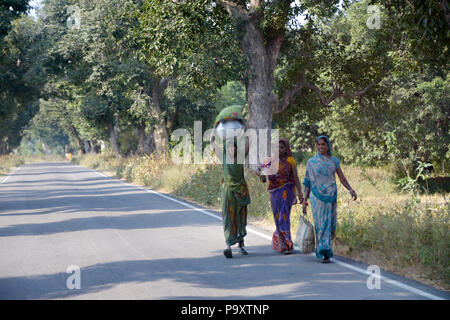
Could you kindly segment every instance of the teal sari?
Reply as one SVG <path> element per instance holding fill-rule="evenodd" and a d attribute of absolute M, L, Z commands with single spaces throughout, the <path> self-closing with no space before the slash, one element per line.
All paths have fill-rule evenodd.
<path fill-rule="evenodd" d="M 321 259 L 325 256 L 329 258 L 333 257 L 332 240 L 335 236 L 337 221 L 337 189 L 335 173 L 340 166 L 339 160 L 335 157 L 331 155 L 331 149 L 328 139 L 325 137 L 329 145 L 329 157 L 322 155 L 318 153 L 313 157 L 308 160 L 306 167 L 305 178 L 303 184 L 311 190 L 310 195 L 311 208 L 313 213 L 315 227 L 316 243 L 315 253 L 317 258 Z"/>

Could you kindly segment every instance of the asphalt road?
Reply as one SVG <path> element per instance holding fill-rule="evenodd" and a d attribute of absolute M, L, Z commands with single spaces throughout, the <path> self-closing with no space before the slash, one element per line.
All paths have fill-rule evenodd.
<path fill-rule="evenodd" d="M 269 232 L 250 226 L 246 244 L 249 255 L 243 257 L 234 249 L 234 259 L 226 259 L 222 254 L 225 244 L 219 213 L 203 209 L 176 198 L 166 196 L 107 177 L 96 171 L 62 162 L 50 162 L 24 165 L 0 180 L 0 299 L 426 299 L 449 298 L 449 294 L 401 277 L 381 271 L 380 289 L 369 289 L 367 285 L 368 274 L 363 274 L 367 266 L 340 257 L 328 265 L 321 264 L 313 255 L 292 254 L 284 257 L 271 249 Z"/>

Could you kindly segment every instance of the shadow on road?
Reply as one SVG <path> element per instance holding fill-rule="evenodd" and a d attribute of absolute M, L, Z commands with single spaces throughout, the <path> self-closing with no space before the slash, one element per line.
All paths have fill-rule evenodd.
<path fill-rule="evenodd" d="M 81 289 L 67 289 L 66 282 L 70 274 L 64 272 L 26 277 L 0 278 L 0 299 L 45 299 L 76 298 L 82 295 L 100 293 L 112 289 L 118 285 L 143 285 L 134 288 L 139 298 L 160 299 L 243 299 L 333 299 L 340 290 L 342 299 L 350 298 L 356 287 L 361 288 L 362 281 L 357 279 L 349 272 L 330 272 L 325 269 L 312 257 L 299 258 L 300 254 L 280 257 L 280 255 L 270 250 L 269 246 L 248 247 L 251 252 L 248 256 L 238 256 L 232 259 L 225 259 L 219 250 L 208 257 L 198 258 L 178 258 L 113 262 L 93 265 L 81 268 Z M 215 296 L 202 296 L 198 293 L 213 288 Z M 370 298 L 383 299 L 383 293 L 371 293 Z M 105 297 L 118 298 L 119 294 L 116 290 L 115 296 L 105 292 Z M 134 296 L 123 296 L 119 299 L 134 299 Z M 193 289 L 182 290 L 186 285 L 190 285 Z M 300 270 L 314 270 L 311 274 Z M 298 269 L 293 269 L 292 264 L 298 264 Z M 318 269 L 310 268 L 317 265 Z M 162 293 L 167 293 L 163 296 L 158 296 Z M 281 290 L 279 286 L 284 286 Z"/>
<path fill-rule="evenodd" d="M 0 188 L 0 218 L 10 218 L 28 216 L 33 219 L 27 223 L 14 223 L 18 220 L 8 220 L 4 227 L 0 227 L 0 237 L 43 235 L 65 232 L 102 229 L 137 229 L 175 227 L 183 225 L 183 220 L 178 218 L 180 214 L 189 214 L 193 211 L 184 207 L 180 209 L 180 205 L 149 192 L 123 185 L 107 177 L 92 177 L 92 171 L 79 170 L 74 172 L 90 172 L 90 176 L 82 175 L 75 175 L 69 170 L 68 179 L 55 179 L 51 175 L 46 179 L 29 180 L 11 179 Z M 195 226 L 205 224 L 204 216 L 192 215 L 191 220 Z M 51 220 L 45 217 L 51 215 Z M 35 163 L 33 167 L 40 167 Z M 71 166 L 63 163 L 62 165 Z"/>

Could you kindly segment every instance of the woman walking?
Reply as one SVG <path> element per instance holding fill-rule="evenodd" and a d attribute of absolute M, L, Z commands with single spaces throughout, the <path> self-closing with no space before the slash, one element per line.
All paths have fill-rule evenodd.
<path fill-rule="evenodd" d="M 226 258 L 232 258 L 232 251 L 231 246 L 235 244 L 239 244 L 239 252 L 244 255 L 248 254 L 244 247 L 244 238 L 247 234 L 246 230 L 247 220 L 247 207 L 251 201 L 247 184 L 244 177 L 244 164 L 238 162 L 237 156 L 238 154 L 238 137 L 223 141 L 223 148 L 221 153 L 220 147 L 215 143 L 216 137 L 214 131 L 210 141 L 216 155 L 221 156 L 222 168 L 223 175 L 221 189 L 222 215 L 225 240 L 227 246 L 223 253 Z M 224 112 L 229 111 L 231 115 L 226 118 L 229 120 L 237 120 L 242 121 L 245 129 L 245 123 L 241 115 L 241 109 L 232 108 L 232 107 L 224 109 Z M 249 150 L 249 140 L 245 136 L 245 155 L 247 155 Z"/>
<path fill-rule="evenodd" d="M 292 205 L 296 203 L 296 189 L 297 187 L 299 202 L 303 203 L 303 195 L 301 191 L 301 185 L 299 180 L 295 161 L 292 155 L 288 141 L 282 138 L 279 142 L 279 157 L 273 156 L 268 158 L 260 165 L 259 172 L 272 166 L 273 161 L 278 161 L 278 171 L 274 174 L 268 175 L 269 184 L 268 188 L 272 210 L 276 228 L 272 238 L 272 248 L 284 254 L 289 254 L 293 249 L 293 243 L 291 238 L 290 225 L 290 214 Z M 266 183 L 266 177 L 260 175 L 262 183 Z"/>
<path fill-rule="evenodd" d="M 306 213 L 307 202 L 309 197 L 311 200 L 311 207 L 313 214 L 315 227 L 316 241 L 315 253 L 317 258 L 322 259 L 322 263 L 329 263 L 331 258 L 333 257 L 332 240 L 335 236 L 337 219 L 337 188 L 335 174 L 336 173 L 344 187 L 348 189 L 354 201 L 357 199 L 357 194 L 351 187 L 344 175 L 340 167 L 340 163 L 338 159 L 332 155 L 331 145 L 327 136 L 319 136 L 316 140 L 317 154 L 308 160 L 303 184 L 305 185 L 305 200 L 303 203 L 303 212 Z"/>
<path fill-rule="evenodd" d="M 251 203 L 248 187 L 244 177 L 244 164 L 237 164 L 237 147 L 236 143 L 228 142 L 226 145 L 226 151 L 232 158 L 234 155 L 234 163 L 230 164 L 223 162 L 222 202 L 222 209 L 224 233 L 227 246 L 223 254 L 228 258 L 232 258 L 232 253 L 231 246 L 237 243 L 239 246 L 239 252 L 244 255 L 248 254 L 244 247 L 244 238 L 247 234 L 246 230 L 247 220 L 247 206 Z"/>

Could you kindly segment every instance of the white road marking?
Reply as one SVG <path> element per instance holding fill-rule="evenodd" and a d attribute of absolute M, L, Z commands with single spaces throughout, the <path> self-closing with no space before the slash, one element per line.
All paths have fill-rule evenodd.
<path fill-rule="evenodd" d="M 20 169 L 20 167 L 18 167 L 16 168 L 9 173 L 0 183 L 1 184 L 2 184 L 8 180 L 13 174 L 14 173 Z"/>
<path fill-rule="evenodd" d="M 385 282 L 390 284 L 401 288 L 412 292 L 419 295 L 426 297 L 433 300 L 447 300 L 445 299 L 437 296 L 426 292 L 424 291 L 413 287 L 394 280 L 393 280 L 381 275 L 376 275 L 368 271 L 351 265 L 335 259 L 332 261 L 339 265 L 363 274 L 369 276 L 375 277 L 385 281 Z"/>

